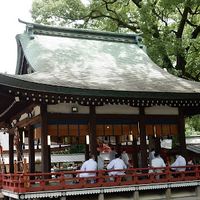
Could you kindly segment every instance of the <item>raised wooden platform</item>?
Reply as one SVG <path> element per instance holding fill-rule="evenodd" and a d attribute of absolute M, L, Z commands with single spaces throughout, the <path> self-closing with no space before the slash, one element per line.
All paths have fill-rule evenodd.
<path fill-rule="evenodd" d="M 193 191 L 194 195 L 199 196 L 200 192 L 199 185 L 200 187 L 200 166 L 198 165 L 185 167 L 186 171 L 178 172 L 172 172 L 169 167 L 161 169 L 164 171 L 160 173 L 154 173 L 154 169 L 144 168 L 131 169 L 123 170 L 125 175 L 117 176 L 110 176 L 108 175 L 111 170 L 106 170 L 96 171 L 96 177 L 80 177 L 81 171 L 68 171 L 49 173 L 38 173 L 32 174 L 28 173 L 16 174 L 1 174 L 2 191 L 3 195 L 9 197 L 16 199 L 29 199 L 52 198 L 66 198 L 80 196 L 82 197 L 90 195 L 100 200 L 106 199 L 109 194 L 124 193 L 131 193 L 132 199 L 137 200 L 145 196 L 146 192 L 154 194 L 154 200 L 157 192 L 158 196 L 162 196 L 166 199 L 172 199 L 175 190 L 176 192 L 180 189 L 189 191 L 188 188 Z M 186 169 L 190 167 L 190 171 Z"/>

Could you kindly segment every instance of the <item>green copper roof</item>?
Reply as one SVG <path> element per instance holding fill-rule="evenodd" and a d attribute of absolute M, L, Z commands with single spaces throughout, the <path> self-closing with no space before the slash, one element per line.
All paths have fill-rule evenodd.
<path fill-rule="evenodd" d="M 105 91 L 120 92 L 128 92 L 163 93 L 167 92 L 172 93 L 200 93 L 200 83 L 185 80 L 172 75 L 157 66 L 137 44 L 137 36 L 129 34 L 120 34 L 82 30 L 57 28 L 32 24 L 27 24 L 27 32 L 17 36 L 17 40 L 21 47 L 30 66 L 36 71 L 32 74 L 20 75 L 15 76 L 16 78 L 27 82 L 53 86 L 78 89 L 93 90 L 101 92 Z"/>

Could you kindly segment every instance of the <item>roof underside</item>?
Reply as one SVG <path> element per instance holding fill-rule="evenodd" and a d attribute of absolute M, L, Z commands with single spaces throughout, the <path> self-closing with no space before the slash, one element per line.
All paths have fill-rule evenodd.
<path fill-rule="evenodd" d="M 174 93 L 200 93 L 200 83 L 189 81 L 173 76 L 153 63 L 144 51 L 135 44 L 107 41 L 78 38 L 65 37 L 42 35 L 37 35 L 31 36 L 26 33 L 17 36 L 17 38 L 20 42 L 26 58 L 31 67 L 36 71 L 30 74 L 14 76 L 18 79 L 30 82 L 55 86 L 60 86 L 69 88 L 118 92 L 116 91 L 129 92 L 156 92 L 161 93 L 165 92 Z"/>

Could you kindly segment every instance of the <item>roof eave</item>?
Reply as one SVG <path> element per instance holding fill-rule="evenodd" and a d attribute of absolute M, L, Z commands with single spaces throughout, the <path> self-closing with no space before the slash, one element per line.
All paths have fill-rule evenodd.
<path fill-rule="evenodd" d="M 34 92 L 53 93 L 60 95 L 72 95 L 85 96 L 106 97 L 126 98 L 151 99 L 196 99 L 200 100 L 200 93 L 191 93 L 171 92 L 164 92 L 152 91 L 148 92 L 140 91 L 127 91 L 101 90 L 95 89 L 79 88 L 67 87 L 50 85 L 38 83 L 31 82 L 18 79 L 14 76 L 10 76 L 2 74 L 0 74 L 0 84 L 14 89 L 17 90 L 25 90 Z"/>

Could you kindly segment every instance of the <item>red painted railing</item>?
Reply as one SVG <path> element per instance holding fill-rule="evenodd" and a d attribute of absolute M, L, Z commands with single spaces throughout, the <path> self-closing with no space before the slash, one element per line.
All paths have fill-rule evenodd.
<path fill-rule="evenodd" d="M 124 170 L 123 169 L 124 175 L 113 176 L 109 176 L 109 172 L 114 171 L 122 171 L 120 170 L 105 170 L 95 171 L 96 175 L 95 177 L 80 177 L 80 174 L 86 172 L 76 171 L 67 171 L 59 172 L 43 173 L 39 173 L 3 174 L 3 172 L 0 176 L 0 185 L 2 189 L 11 191 L 19 193 L 32 192 L 40 191 L 57 190 L 71 189 L 86 188 L 101 187 L 131 185 L 142 184 L 159 183 L 170 182 L 183 181 L 200 180 L 200 165 L 194 165 L 192 166 L 185 166 L 186 171 L 177 172 L 171 171 L 171 167 L 161 168 L 132 168 Z M 94 171 L 88 171 L 90 172 L 94 173 Z M 182 166 L 178 168 L 183 168 Z"/>

